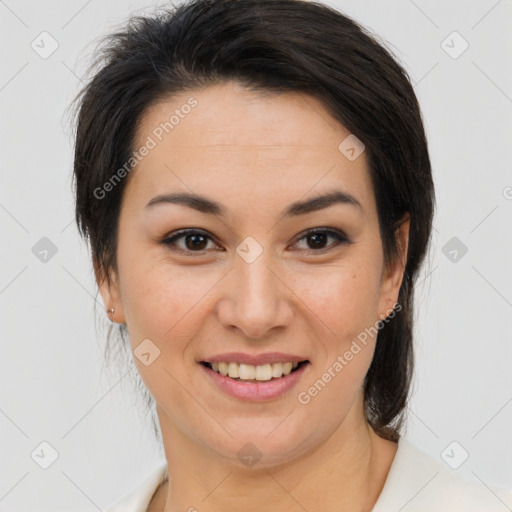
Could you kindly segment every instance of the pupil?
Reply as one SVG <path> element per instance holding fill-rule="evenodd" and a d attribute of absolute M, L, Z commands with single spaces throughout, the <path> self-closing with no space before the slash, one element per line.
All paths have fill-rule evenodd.
<path fill-rule="evenodd" d="M 313 240 L 313 244 L 310 243 L 310 247 L 311 245 L 315 248 L 322 247 L 325 242 L 326 234 L 322 233 L 315 233 L 310 235 L 309 236 L 309 241 Z M 319 244 L 317 243 L 320 242 Z"/>
<path fill-rule="evenodd" d="M 188 249 L 203 249 L 204 247 L 204 242 L 206 238 L 202 235 L 198 234 L 193 234 L 195 235 L 187 235 L 186 238 L 186 245 Z M 191 244 L 187 243 L 194 239 L 194 240 Z"/>

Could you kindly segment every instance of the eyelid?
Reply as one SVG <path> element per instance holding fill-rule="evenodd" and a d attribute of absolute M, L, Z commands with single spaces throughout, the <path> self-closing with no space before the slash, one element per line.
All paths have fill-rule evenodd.
<path fill-rule="evenodd" d="M 352 242 L 344 232 L 338 229 L 326 227 L 315 227 L 304 231 L 296 236 L 295 240 L 292 245 L 296 244 L 307 237 L 309 235 L 317 233 L 322 233 L 335 239 L 336 242 L 320 249 L 304 249 L 301 251 L 310 254 L 322 254 L 331 250 L 343 244 L 351 244 Z M 203 236 L 218 245 L 215 237 L 203 229 L 197 228 L 182 228 L 165 237 L 161 242 L 165 246 L 174 251 L 183 254 L 200 256 L 205 254 L 209 249 L 203 249 L 199 251 L 183 250 L 173 245 L 175 241 L 189 234 L 198 234 Z"/>
<path fill-rule="evenodd" d="M 351 244 L 352 242 L 346 234 L 342 231 L 338 229 L 326 227 L 316 227 L 307 230 L 297 236 L 294 244 L 298 243 L 309 235 L 317 233 L 323 233 L 334 238 L 337 242 L 326 247 L 321 249 L 305 249 L 304 251 L 308 253 L 321 254 L 328 251 L 332 250 L 342 244 Z"/>
<path fill-rule="evenodd" d="M 174 245 L 175 241 L 186 236 L 190 234 L 196 234 L 201 235 L 218 245 L 217 241 L 211 234 L 206 231 L 199 228 L 183 228 L 172 233 L 164 238 L 161 242 L 163 245 L 176 252 L 189 255 L 203 255 L 207 249 L 203 249 L 199 251 L 184 250 Z"/>

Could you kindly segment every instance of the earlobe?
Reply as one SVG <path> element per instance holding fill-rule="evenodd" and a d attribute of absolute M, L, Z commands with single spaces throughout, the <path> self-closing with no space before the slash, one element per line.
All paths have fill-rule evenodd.
<path fill-rule="evenodd" d="M 110 320 L 117 323 L 125 323 L 125 320 L 116 273 L 109 271 L 108 277 L 105 272 L 99 268 L 95 262 L 94 264 L 94 270 L 96 282 L 99 290 L 102 297 L 106 312 Z"/>

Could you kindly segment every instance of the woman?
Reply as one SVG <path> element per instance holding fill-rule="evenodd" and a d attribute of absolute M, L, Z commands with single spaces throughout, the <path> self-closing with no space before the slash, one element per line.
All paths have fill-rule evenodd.
<path fill-rule="evenodd" d="M 109 316 L 129 343 L 139 373 L 155 403 L 167 462 L 108 511 L 334 510 L 383 512 L 403 510 L 502 510 L 503 506 L 488 489 L 458 477 L 400 437 L 413 367 L 412 340 L 413 285 L 430 240 L 434 194 L 429 157 L 419 106 L 406 73 L 390 54 L 354 21 L 321 3 L 292 0 L 196 0 L 153 17 L 134 17 L 123 32 L 111 35 L 98 59 L 101 67 L 79 97 L 74 170 L 77 226 L 91 244 L 96 279 Z"/>

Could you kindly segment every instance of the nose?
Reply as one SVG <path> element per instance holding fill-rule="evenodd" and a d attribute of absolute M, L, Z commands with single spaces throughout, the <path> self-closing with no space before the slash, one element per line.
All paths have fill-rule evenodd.
<path fill-rule="evenodd" d="M 293 293 L 287 285 L 285 277 L 280 275 L 264 251 L 256 260 L 249 263 L 237 255 L 233 267 L 224 280 L 223 285 L 224 289 L 217 305 L 217 313 L 220 323 L 229 330 L 239 330 L 246 338 L 255 339 L 263 339 L 270 331 L 284 328 L 292 323 L 293 313 L 292 298 Z"/>

